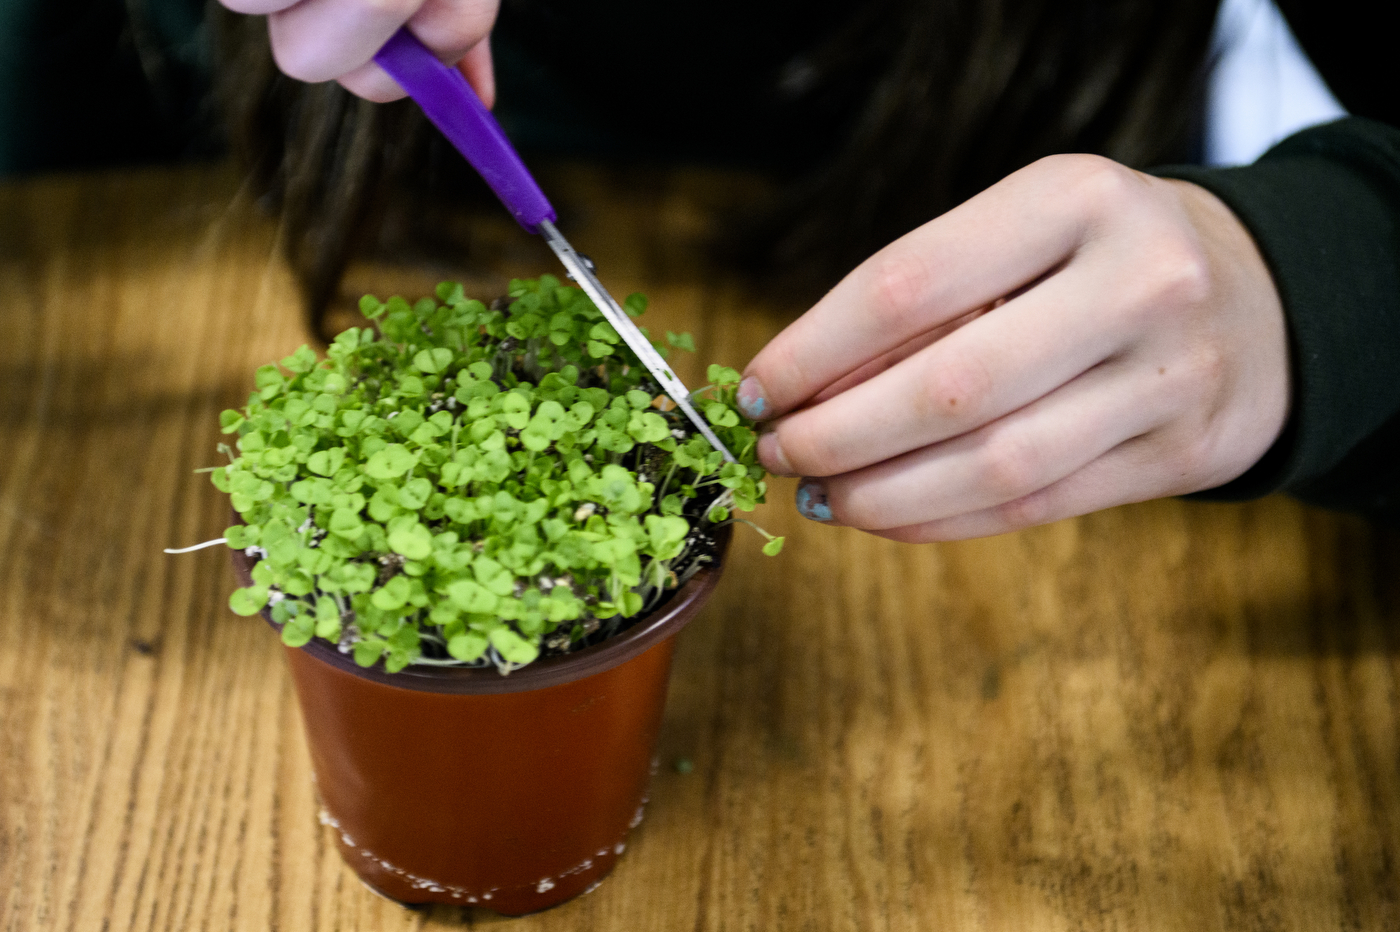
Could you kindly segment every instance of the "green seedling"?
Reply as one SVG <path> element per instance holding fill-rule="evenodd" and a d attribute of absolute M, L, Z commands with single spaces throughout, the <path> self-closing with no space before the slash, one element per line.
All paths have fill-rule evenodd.
<path fill-rule="evenodd" d="M 546 654 L 566 653 L 609 637 L 658 605 L 713 555 L 713 529 L 765 500 L 765 472 L 757 462 L 755 426 L 735 406 L 738 371 L 715 365 L 694 401 L 739 462 L 727 465 L 665 396 L 584 293 L 547 276 L 511 282 L 507 307 L 488 307 L 451 282 L 438 286 L 436 300 L 362 299 L 366 325 L 339 334 L 322 360 L 308 346 L 258 370 L 247 406 L 221 413 L 221 429 L 237 439 L 228 464 L 210 472 L 243 521 L 226 530 L 227 544 L 256 557 L 252 585 L 233 592 L 229 607 L 245 616 L 268 610 L 287 645 L 302 646 L 316 637 L 338 644 L 364 667 L 381 662 L 392 673 L 411 665 L 493 666 L 505 674 Z M 669 347 L 693 350 L 690 335 L 667 333 Z M 645 298 L 634 294 L 625 304 L 635 317 L 645 310 Z M 763 532 L 774 555 L 783 541 Z"/>

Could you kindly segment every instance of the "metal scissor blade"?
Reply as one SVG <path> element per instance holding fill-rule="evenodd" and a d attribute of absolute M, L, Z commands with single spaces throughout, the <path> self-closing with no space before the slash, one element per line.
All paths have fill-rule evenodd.
<path fill-rule="evenodd" d="M 720 452 L 727 462 L 734 463 L 736 459 L 691 404 L 688 391 L 682 381 L 676 377 L 652 344 L 640 331 L 625 311 L 602 285 L 587 263 L 548 220 L 538 222 L 539 231 L 578 285 L 591 299 L 668 395 L 716 450 Z"/>

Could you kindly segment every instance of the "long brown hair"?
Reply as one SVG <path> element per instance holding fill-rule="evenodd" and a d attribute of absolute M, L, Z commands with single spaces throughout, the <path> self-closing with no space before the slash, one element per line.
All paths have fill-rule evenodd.
<path fill-rule="evenodd" d="M 662 139 L 673 125 L 657 123 L 659 108 L 647 94 L 669 93 L 674 112 L 690 120 L 721 119 L 710 103 L 733 99 L 736 89 L 710 86 L 727 59 L 715 36 L 739 36 L 738 58 L 759 66 L 726 70 L 754 86 L 746 112 L 750 126 L 768 125 L 779 114 L 797 114 L 790 133 L 812 157 L 766 159 L 780 192 L 761 217 L 747 217 L 744 259 L 768 272 L 799 270 L 826 286 L 879 247 L 1039 157 L 1058 152 L 1095 152 L 1136 167 L 1189 158 L 1196 140 L 1216 0 L 881 0 L 860 4 L 770 0 L 767 19 L 744 4 L 687 15 L 655 2 L 579 4 L 505 0 L 496 33 L 534 48 L 595 106 L 588 117 L 623 134 L 631 122 Z M 397 204 L 424 210 L 483 197 L 483 190 L 411 103 L 376 105 L 360 101 L 333 84 L 307 86 L 285 78 L 274 68 L 262 20 L 220 13 L 215 21 L 219 52 L 218 95 L 228 119 L 230 143 L 270 205 L 281 212 L 287 253 L 304 288 L 312 320 L 319 320 L 350 258 L 381 240 Z M 672 72 L 642 81 L 625 64 L 652 46 L 662 50 L 648 66 Z M 662 5 L 672 20 L 671 34 L 646 38 Z M 714 65 L 709 75 L 694 76 L 705 59 Z M 709 31 L 695 26 L 713 20 L 724 27 Z M 452 223 L 422 225 L 450 231 Z"/>

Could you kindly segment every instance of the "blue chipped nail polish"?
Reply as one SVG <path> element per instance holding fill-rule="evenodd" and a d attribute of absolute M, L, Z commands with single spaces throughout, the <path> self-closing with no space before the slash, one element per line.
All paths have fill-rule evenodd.
<path fill-rule="evenodd" d="M 827 522 L 832 520 L 833 514 L 829 504 L 824 484 L 815 480 L 806 480 L 799 485 L 796 494 L 796 507 L 803 516 L 809 519 L 820 522 Z"/>
<path fill-rule="evenodd" d="M 768 409 L 768 403 L 760 384 L 755 377 L 747 377 L 741 381 L 736 394 L 736 401 L 741 412 L 751 419 L 761 419 Z"/>

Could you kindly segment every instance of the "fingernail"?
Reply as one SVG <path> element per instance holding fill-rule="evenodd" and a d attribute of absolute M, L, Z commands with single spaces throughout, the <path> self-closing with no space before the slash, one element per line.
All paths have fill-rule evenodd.
<path fill-rule="evenodd" d="M 761 434 L 758 440 L 758 455 L 760 460 L 769 472 L 778 476 L 795 476 L 797 473 L 786 458 L 776 431 L 771 430 Z"/>
<path fill-rule="evenodd" d="M 769 405 L 762 386 L 755 377 L 746 377 L 739 383 L 736 400 L 739 408 L 747 417 L 756 420 L 762 418 L 769 409 Z"/>
<path fill-rule="evenodd" d="M 824 484 L 818 480 L 806 479 L 799 486 L 796 493 L 796 507 L 803 516 L 809 519 L 820 522 L 828 522 L 832 520 L 833 514 L 828 502 L 827 493 Z"/>

